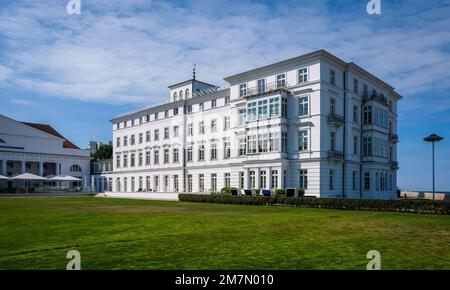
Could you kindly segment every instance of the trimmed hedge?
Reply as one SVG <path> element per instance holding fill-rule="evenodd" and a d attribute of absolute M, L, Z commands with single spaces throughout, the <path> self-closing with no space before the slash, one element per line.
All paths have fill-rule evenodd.
<path fill-rule="evenodd" d="M 315 208 L 348 210 L 387 211 L 417 213 L 438 214 L 448 215 L 450 211 L 450 203 L 443 201 L 415 200 L 388 200 L 366 199 L 349 199 L 327 198 L 309 198 L 307 197 L 293 198 L 273 196 L 268 197 L 260 196 L 244 196 L 240 195 L 236 196 L 226 195 L 211 195 L 189 194 L 179 194 L 179 201 L 194 202 L 219 203 L 228 204 L 254 205 L 287 206 Z"/>

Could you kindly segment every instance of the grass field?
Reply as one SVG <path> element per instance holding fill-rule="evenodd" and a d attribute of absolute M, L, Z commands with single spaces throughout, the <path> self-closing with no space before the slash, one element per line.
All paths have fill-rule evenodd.
<path fill-rule="evenodd" d="M 381 254 L 381 269 L 450 269 L 450 216 L 358 211 L 345 211 L 318 209 L 171 202 L 71 197 L 54 197 L 50 198 L 0 198 L 0 269 L 66 269 L 66 252 L 74 248 L 81 253 L 81 269 L 365 269 L 368 262 L 366 255 L 369 250 L 378 250 Z"/>

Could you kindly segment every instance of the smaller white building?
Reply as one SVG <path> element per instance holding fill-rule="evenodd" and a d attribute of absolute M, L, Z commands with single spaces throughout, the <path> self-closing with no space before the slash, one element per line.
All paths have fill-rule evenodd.
<path fill-rule="evenodd" d="M 73 185 L 85 187 L 89 185 L 90 167 L 90 154 L 89 150 L 83 150 L 65 138 L 49 125 L 23 122 L 17 121 L 0 114 L 0 174 L 8 177 L 27 172 L 45 177 L 53 175 L 70 175 L 81 179 L 83 181 Z M 0 181 L 0 188 L 12 188 L 21 186 L 17 181 Z M 31 182 L 30 186 L 39 185 Z"/>

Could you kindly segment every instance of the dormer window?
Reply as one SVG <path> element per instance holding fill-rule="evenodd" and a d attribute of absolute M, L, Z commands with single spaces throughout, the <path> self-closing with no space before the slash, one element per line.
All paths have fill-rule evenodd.
<path fill-rule="evenodd" d="M 174 91 L 173 97 L 174 101 L 177 101 L 178 99 L 177 93 L 175 92 Z"/>
<path fill-rule="evenodd" d="M 181 89 L 179 93 L 180 100 L 184 99 L 183 98 L 183 92 Z"/>

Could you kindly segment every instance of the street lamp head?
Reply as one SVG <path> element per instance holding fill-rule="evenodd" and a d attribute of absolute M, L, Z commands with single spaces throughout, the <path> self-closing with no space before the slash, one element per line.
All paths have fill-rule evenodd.
<path fill-rule="evenodd" d="M 424 138 L 424 141 L 431 142 L 438 142 L 444 139 L 442 138 L 444 137 L 438 136 L 439 135 L 432 133 L 434 134 L 429 135 L 428 137 Z"/>

